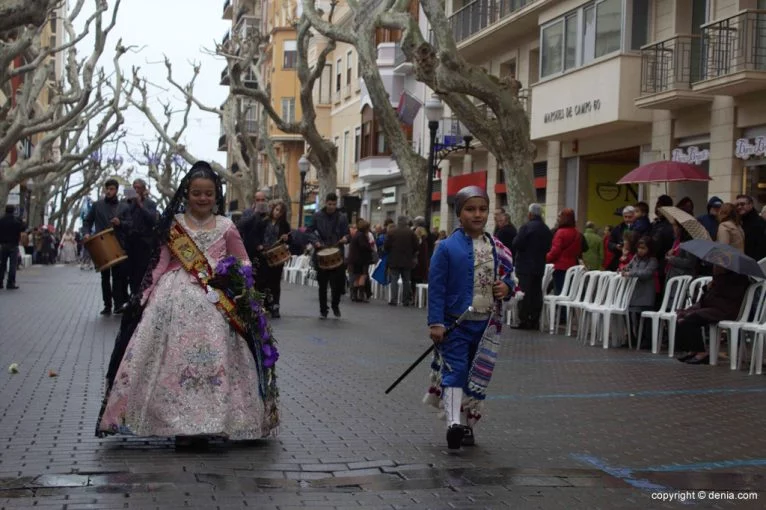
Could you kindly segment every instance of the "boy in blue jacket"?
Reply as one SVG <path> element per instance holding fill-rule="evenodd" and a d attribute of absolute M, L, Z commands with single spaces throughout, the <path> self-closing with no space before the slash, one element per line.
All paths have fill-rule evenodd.
<path fill-rule="evenodd" d="M 474 445 L 473 427 L 481 415 L 481 408 L 497 357 L 502 320 L 502 300 L 510 299 L 514 292 L 513 266 L 511 253 L 500 241 L 484 231 L 489 213 L 489 198 L 485 191 L 475 185 L 460 190 L 456 196 L 455 209 L 461 225 L 450 237 L 439 243 L 431 261 L 429 277 L 428 323 L 432 341 L 437 345 L 432 367 L 431 384 L 424 401 L 437 407 L 443 407 L 447 420 L 447 441 L 449 449 L 458 449 L 463 445 Z M 446 330 L 470 308 L 463 321 L 446 336 Z"/>

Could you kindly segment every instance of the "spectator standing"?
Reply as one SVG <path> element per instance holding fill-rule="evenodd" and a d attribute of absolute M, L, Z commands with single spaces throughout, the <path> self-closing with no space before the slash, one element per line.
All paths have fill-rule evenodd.
<path fill-rule="evenodd" d="M 663 195 L 658 198 L 655 207 L 655 218 L 651 228 L 652 245 L 653 245 L 660 269 L 659 273 L 661 278 L 660 284 L 664 287 L 665 263 L 665 256 L 669 250 L 673 247 L 675 237 L 672 224 L 669 221 L 660 211 L 660 207 L 673 206 L 673 200 L 667 195 Z"/>
<path fill-rule="evenodd" d="M 747 195 L 738 195 L 736 201 L 736 207 L 745 235 L 744 253 L 757 261 L 759 261 L 766 256 L 766 221 L 754 210 L 753 198 Z"/>
<path fill-rule="evenodd" d="M 626 232 L 631 232 L 636 218 L 636 209 L 632 206 L 627 206 L 622 210 L 623 222 L 618 225 L 611 230 L 608 244 L 608 248 L 612 255 L 610 262 L 606 269 L 611 271 L 615 271 L 623 254 L 623 245 Z"/>
<path fill-rule="evenodd" d="M 2 289 L 5 278 L 6 266 L 8 269 L 8 275 L 6 288 L 10 290 L 18 289 L 16 282 L 16 273 L 21 235 L 26 228 L 24 224 L 15 214 L 15 207 L 12 205 L 6 205 L 5 210 L 5 214 L 0 220 L 0 289 Z"/>
<path fill-rule="evenodd" d="M 697 219 L 705 228 L 713 241 L 717 241 L 717 235 L 719 224 L 718 214 L 723 202 L 718 196 L 712 196 L 707 203 L 707 214 L 701 215 Z"/>
<path fill-rule="evenodd" d="M 146 206 L 144 196 L 136 192 L 135 188 L 125 191 L 125 202 L 127 206 L 120 214 L 120 220 L 122 224 L 122 236 L 128 258 L 124 268 L 127 273 L 129 287 L 131 295 L 139 294 L 142 281 L 150 262 L 150 256 L 154 245 L 153 236 L 153 230 L 157 221 L 156 206 Z"/>
<path fill-rule="evenodd" d="M 369 237 L 369 223 L 363 219 L 359 219 L 349 245 L 349 250 L 348 265 L 351 276 L 351 300 L 359 302 L 368 302 L 368 298 L 366 290 L 366 284 L 369 274 L 369 267 L 373 259 L 373 247 L 370 242 Z"/>
<path fill-rule="evenodd" d="M 516 272 L 520 287 L 524 293 L 524 297 L 519 304 L 519 315 L 520 321 L 518 329 L 537 329 L 539 322 L 543 299 L 542 282 L 545 270 L 546 260 L 546 255 L 551 248 L 552 240 L 552 233 L 542 219 L 542 207 L 538 204 L 534 203 L 529 206 L 528 213 L 528 221 L 519 230 L 513 242 L 512 251 L 514 255 Z"/>
<path fill-rule="evenodd" d="M 630 302 L 630 312 L 639 316 L 644 311 L 654 310 L 658 290 L 658 263 L 652 252 L 651 239 L 648 235 L 638 239 L 635 256 L 622 272 L 623 276 L 637 279 L 636 286 Z M 649 328 L 644 328 L 644 338 L 637 338 L 637 343 L 644 349 L 651 343 L 651 333 Z M 631 321 L 634 326 L 639 324 L 639 320 Z M 637 336 L 637 328 L 634 332 Z"/>
<path fill-rule="evenodd" d="M 397 221 L 397 226 L 387 237 L 385 243 L 385 250 L 388 254 L 388 265 L 391 282 L 391 297 L 388 305 L 397 306 L 399 286 L 398 282 L 401 277 L 403 286 L 402 306 L 409 306 L 411 302 L 411 272 L 415 264 L 415 259 L 419 244 L 417 236 L 408 226 L 408 217 L 400 216 Z"/>
<path fill-rule="evenodd" d="M 691 198 L 687 196 L 682 198 L 675 206 L 684 211 L 693 216 L 694 216 L 694 206 L 693 202 Z"/>
<path fill-rule="evenodd" d="M 586 267 L 590 270 L 599 270 L 602 265 L 604 257 L 604 245 L 602 237 L 598 234 L 594 223 L 589 221 L 586 224 L 585 230 L 583 234 L 586 240 L 588 247 L 588 251 L 584 252 L 582 257 Z"/>
<path fill-rule="evenodd" d="M 632 228 L 632 230 L 640 236 L 649 235 L 651 228 L 651 224 L 649 218 L 649 205 L 645 202 L 641 201 L 634 205 L 635 213 L 635 219 Z"/>
<path fill-rule="evenodd" d="M 665 273 L 666 271 L 665 281 L 677 276 L 696 276 L 697 268 L 699 262 L 697 257 L 686 251 L 680 249 L 680 244 L 692 239 L 686 230 L 682 228 L 679 224 L 674 222 L 673 224 L 674 234 L 674 243 L 672 247 L 665 255 Z"/>
<path fill-rule="evenodd" d="M 428 241 L 429 233 L 424 227 L 416 227 L 415 232 L 419 243 L 416 255 L 416 263 L 411 275 L 411 295 L 415 297 L 417 284 L 427 283 L 429 270 L 430 261 Z"/>
<path fill-rule="evenodd" d="M 512 250 L 513 242 L 517 234 L 517 230 L 510 220 L 510 216 L 504 212 L 495 216 L 496 225 L 494 233 L 494 236 L 502 242 L 504 246 L 510 250 Z"/>
<path fill-rule="evenodd" d="M 717 231 L 717 241 L 720 243 L 730 245 L 741 252 L 745 252 L 745 233 L 743 229 L 740 225 L 740 219 L 737 214 L 735 206 L 729 202 L 721 206 L 718 216 L 720 220 L 720 224 Z"/>
<path fill-rule="evenodd" d="M 555 291 L 557 295 L 562 292 L 566 271 L 571 267 L 578 265 L 578 260 L 582 252 L 582 236 L 576 228 L 575 223 L 576 223 L 574 210 L 567 208 L 561 210 L 558 217 L 558 229 L 553 237 L 551 249 L 546 256 L 546 262 L 554 264 L 554 271 L 553 275 L 554 281 Z"/>

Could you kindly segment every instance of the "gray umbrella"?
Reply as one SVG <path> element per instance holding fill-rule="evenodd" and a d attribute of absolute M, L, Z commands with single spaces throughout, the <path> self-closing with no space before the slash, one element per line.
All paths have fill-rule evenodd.
<path fill-rule="evenodd" d="M 701 239 L 696 239 L 681 244 L 680 248 L 696 256 L 701 260 L 726 269 L 739 274 L 761 278 L 766 278 L 766 276 L 761 268 L 755 260 L 729 245 Z"/>

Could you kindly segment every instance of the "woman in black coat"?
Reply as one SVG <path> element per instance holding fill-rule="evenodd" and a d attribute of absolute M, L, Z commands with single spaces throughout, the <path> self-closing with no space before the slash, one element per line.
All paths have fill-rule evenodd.
<path fill-rule="evenodd" d="M 273 267 L 269 266 L 264 253 L 279 242 L 287 242 L 291 229 L 286 217 L 286 206 L 280 199 L 271 203 L 269 216 L 260 221 L 255 228 L 254 236 L 258 263 L 256 270 L 256 288 L 266 294 L 266 305 L 270 312 L 272 318 L 280 318 L 281 281 L 284 264 Z"/>
<path fill-rule="evenodd" d="M 367 294 L 365 290 L 367 281 L 369 274 L 369 267 L 372 263 L 373 246 L 370 241 L 369 231 L 370 223 L 363 219 L 359 219 L 357 223 L 357 231 L 351 241 L 349 248 L 348 264 L 349 270 L 352 276 L 352 284 L 351 297 L 352 301 L 368 302 Z"/>

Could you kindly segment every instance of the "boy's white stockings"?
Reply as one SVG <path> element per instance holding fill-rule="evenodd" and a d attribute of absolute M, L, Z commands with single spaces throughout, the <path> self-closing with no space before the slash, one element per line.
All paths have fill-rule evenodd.
<path fill-rule="evenodd" d="M 447 421 L 447 428 L 454 424 L 461 424 L 461 409 L 463 394 L 463 389 L 458 387 L 446 387 L 444 390 L 444 405 Z"/>

